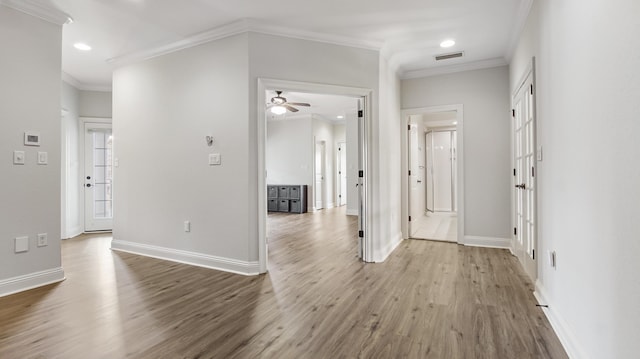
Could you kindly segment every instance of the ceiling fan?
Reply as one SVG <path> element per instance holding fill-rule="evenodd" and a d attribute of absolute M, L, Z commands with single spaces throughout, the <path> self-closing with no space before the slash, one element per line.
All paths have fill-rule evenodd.
<path fill-rule="evenodd" d="M 276 91 L 276 96 L 271 98 L 271 103 L 267 106 L 273 114 L 280 115 L 286 113 L 287 111 L 294 112 L 298 112 L 299 110 L 293 106 L 299 106 L 310 107 L 310 103 L 287 102 L 286 98 L 281 96 L 282 91 Z"/>

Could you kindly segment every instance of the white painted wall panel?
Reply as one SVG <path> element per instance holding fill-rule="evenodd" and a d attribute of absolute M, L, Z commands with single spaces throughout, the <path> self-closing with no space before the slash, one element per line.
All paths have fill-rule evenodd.
<path fill-rule="evenodd" d="M 60 244 L 61 222 L 60 178 L 61 174 L 60 152 L 61 124 L 61 27 L 0 5 L 0 47 L 2 54 L 0 60 L 0 96 L 2 103 L 0 111 L 0 202 L 0 282 L 12 278 L 55 269 L 61 267 Z M 29 236 L 29 252 L 14 254 L 14 238 L 18 236 Z M 42 144 L 38 147 L 24 146 L 24 131 L 32 131 L 40 134 Z M 26 151 L 26 165 L 12 165 L 12 154 L 14 150 Z M 36 248 L 36 237 L 37 233 L 47 233 L 49 246 Z M 48 165 L 37 165 L 37 151 L 48 152 Z"/>

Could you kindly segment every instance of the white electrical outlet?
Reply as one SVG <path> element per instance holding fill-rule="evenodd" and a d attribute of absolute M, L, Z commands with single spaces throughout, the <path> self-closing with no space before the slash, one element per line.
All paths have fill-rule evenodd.
<path fill-rule="evenodd" d="M 184 231 L 186 232 L 190 232 L 191 228 L 191 226 L 190 221 L 184 221 Z"/>
<path fill-rule="evenodd" d="M 220 165 L 221 163 L 221 159 L 220 154 L 216 153 L 213 153 L 209 154 L 209 165 Z"/>
<path fill-rule="evenodd" d="M 37 235 L 37 246 L 40 247 L 47 246 L 48 244 L 47 233 L 41 233 Z"/>
<path fill-rule="evenodd" d="M 15 253 L 27 252 L 29 249 L 29 237 L 27 236 L 21 236 L 23 237 L 19 237 L 15 238 Z"/>

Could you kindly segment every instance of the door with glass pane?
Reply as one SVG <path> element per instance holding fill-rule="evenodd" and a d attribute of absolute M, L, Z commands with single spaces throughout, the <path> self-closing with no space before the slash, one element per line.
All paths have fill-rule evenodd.
<path fill-rule="evenodd" d="M 113 173 L 112 158 L 113 154 L 112 145 L 113 142 L 111 124 L 107 124 L 85 123 L 85 161 L 84 186 L 85 210 L 85 231 L 108 231 L 112 229 L 113 209 Z"/>

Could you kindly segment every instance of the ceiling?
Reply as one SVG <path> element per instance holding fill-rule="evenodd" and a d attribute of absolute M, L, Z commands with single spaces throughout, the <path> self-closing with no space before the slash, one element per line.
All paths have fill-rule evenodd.
<path fill-rule="evenodd" d="M 401 75 L 408 76 L 412 74 L 471 64 L 505 64 L 521 28 L 532 0 L 486 0 L 480 1 L 458 0 L 330 0 L 316 1 L 274 0 L 268 1 L 238 0 L 46 0 L 71 16 L 74 21 L 64 26 L 62 57 L 63 71 L 78 85 L 87 89 L 108 89 L 111 85 L 111 75 L 115 65 L 106 61 L 172 44 L 197 34 L 241 20 L 250 20 L 255 23 L 334 38 L 369 47 L 379 48 Z M 464 50 L 464 58 L 435 63 L 434 55 Z M 90 52 L 77 51 L 72 45 L 77 42 L 85 42 L 93 48 Z M 444 39 L 455 39 L 456 46 L 443 50 L 439 45 Z"/>

